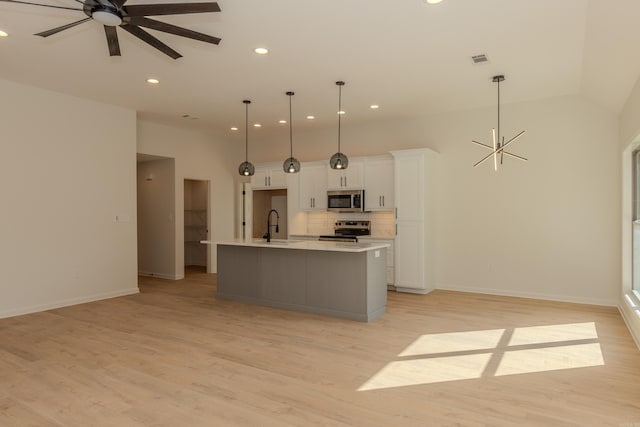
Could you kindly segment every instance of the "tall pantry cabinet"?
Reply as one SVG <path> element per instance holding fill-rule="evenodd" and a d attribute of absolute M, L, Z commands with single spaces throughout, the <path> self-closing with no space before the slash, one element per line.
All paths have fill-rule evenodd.
<path fill-rule="evenodd" d="M 398 291 L 425 294 L 435 289 L 436 238 L 436 222 L 437 160 L 438 154 L 430 149 L 416 149 L 412 150 L 393 151 L 394 164 L 396 220 L 395 258 L 396 274 L 395 286 Z"/>

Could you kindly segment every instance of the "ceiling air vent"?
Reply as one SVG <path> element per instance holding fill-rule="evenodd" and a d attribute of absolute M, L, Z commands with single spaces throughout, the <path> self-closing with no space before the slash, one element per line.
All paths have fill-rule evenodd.
<path fill-rule="evenodd" d="M 471 57 L 473 62 L 474 63 L 476 64 L 488 62 L 488 58 L 487 57 L 485 54 L 481 54 L 479 55 L 475 55 Z"/>

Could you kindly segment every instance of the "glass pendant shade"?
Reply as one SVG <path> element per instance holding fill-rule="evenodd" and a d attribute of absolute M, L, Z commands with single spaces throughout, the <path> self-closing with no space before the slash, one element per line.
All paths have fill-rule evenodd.
<path fill-rule="evenodd" d="M 342 81 L 337 81 L 336 84 L 339 88 L 339 95 L 338 118 L 338 152 L 333 155 L 330 159 L 330 168 L 340 170 L 348 168 L 348 159 L 346 155 L 340 152 L 341 134 L 341 117 L 343 113 L 341 106 L 341 93 L 342 87 L 346 83 Z"/>
<path fill-rule="evenodd" d="M 296 173 L 300 171 L 300 162 L 296 159 L 297 158 L 291 157 L 287 159 L 286 159 L 283 164 L 283 170 L 287 173 Z"/>
<path fill-rule="evenodd" d="M 253 176 L 255 172 L 255 168 L 253 164 L 248 161 L 248 105 L 252 102 L 249 100 L 242 100 L 245 105 L 245 161 L 240 164 L 238 169 L 240 176 Z"/>
<path fill-rule="evenodd" d="M 338 152 L 333 155 L 330 159 L 330 167 L 333 169 L 346 169 L 348 166 L 349 161 L 347 157 L 347 156 L 340 152 Z"/>
<path fill-rule="evenodd" d="M 245 176 L 253 176 L 255 172 L 255 168 L 253 164 L 247 161 L 240 163 L 238 170 L 240 175 Z"/>
<path fill-rule="evenodd" d="M 294 92 L 290 91 L 285 93 L 289 98 L 289 108 L 290 112 L 289 123 L 290 148 L 290 157 L 286 159 L 283 163 L 283 169 L 285 173 L 296 173 L 300 171 L 300 163 L 297 159 L 293 157 L 292 150 L 292 107 L 291 100 Z"/>

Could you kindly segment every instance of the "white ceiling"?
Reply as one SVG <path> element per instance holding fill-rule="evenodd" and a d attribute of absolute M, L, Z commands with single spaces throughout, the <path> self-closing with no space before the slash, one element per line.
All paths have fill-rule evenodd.
<path fill-rule="evenodd" d="M 97 22 L 88 22 L 45 39 L 32 34 L 81 19 L 84 13 L 0 2 L 0 28 L 11 35 L 0 39 L 0 78 L 6 79 L 135 109 L 143 117 L 214 129 L 242 139 L 245 113 L 242 99 L 251 99 L 250 121 L 263 123 L 262 133 L 283 132 L 277 121 L 288 117 L 288 101 L 285 91 L 294 90 L 294 127 L 335 126 L 338 92 L 335 81 L 344 79 L 343 97 L 344 123 L 475 108 L 496 105 L 496 85 L 490 81 L 494 74 L 505 74 L 507 79 L 501 86 L 502 103 L 506 103 L 579 93 L 614 111 L 620 111 L 640 72 L 640 32 L 634 27 L 640 17 L 640 0 L 446 0 L 438 5 L 427 5 L 421 0 L 219 0 L 222 12 L 193 15 L 163 16 L 156 19 L 223 38 L 218 46 L 162 33 L 149 31 L 185 57 L 174 61 L 119 28 L 122 57 L 109 57 L 103 29 Z M 31 0 L 53 5 L 76 6 L 75 0 Z M 471 55 L 486 54 L 490 63 L 473 65 Z M 179 0 L 130 0 L 127 4 L 174 2 Z M 258 56 L 252 50 L 259 45 L 270 49 L 270 55 Z M 152 87 L 144 81 L 152 75 L 162 82 Z M 303 119 L 308 113 L 318 117 L 314 122 Z M 233 124 L 241 128 L 234 135 L 229 129 Z M 374 103 L 381 105 L 377 111 L 368 108 Z M 200 119 L 182 118 L 186 114 Z"/>

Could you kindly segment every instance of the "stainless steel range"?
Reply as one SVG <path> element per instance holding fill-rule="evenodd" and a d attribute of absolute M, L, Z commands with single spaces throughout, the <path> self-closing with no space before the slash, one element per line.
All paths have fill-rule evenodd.
<path fill-rule="evenodd" d="M 359 236 L 371 235 L 371 225 L 369 220 L 336 220 L 334 227 L 334 235 L 323 235 L 319 237 L 319 240 L 324 241 L 334 241 L 357 242 Z"/>

